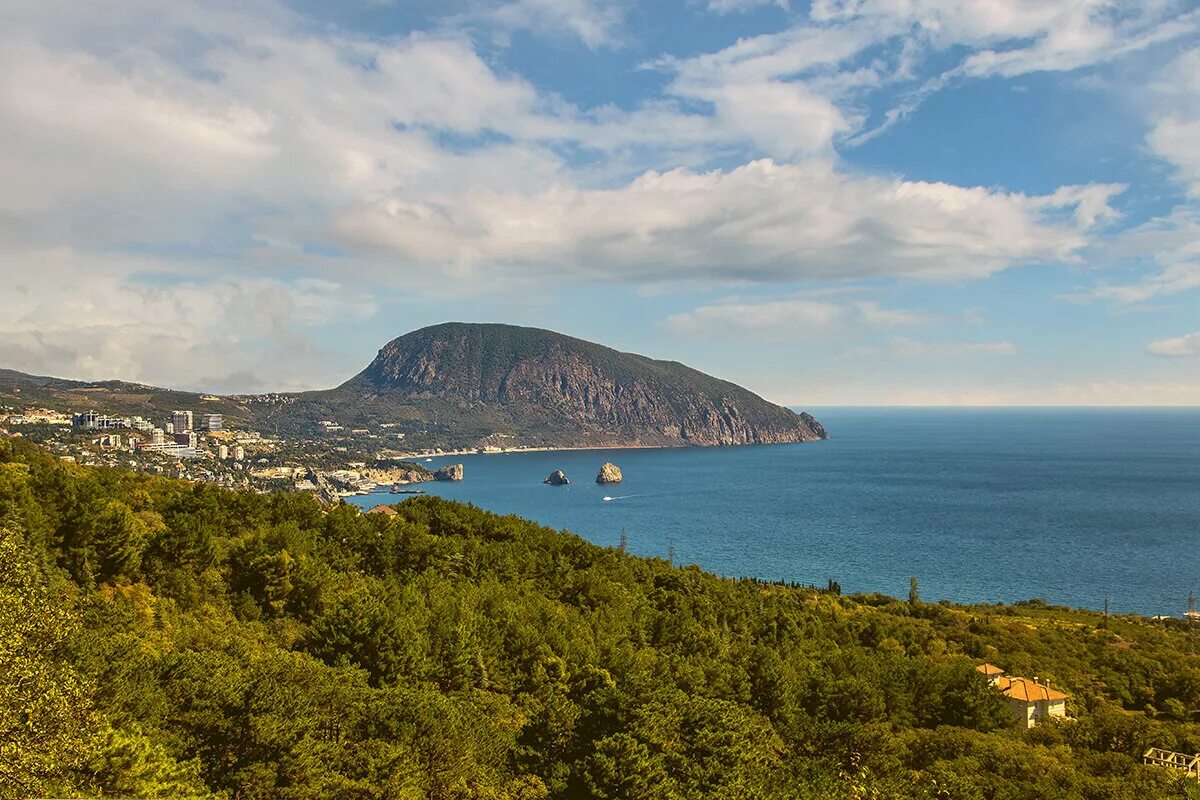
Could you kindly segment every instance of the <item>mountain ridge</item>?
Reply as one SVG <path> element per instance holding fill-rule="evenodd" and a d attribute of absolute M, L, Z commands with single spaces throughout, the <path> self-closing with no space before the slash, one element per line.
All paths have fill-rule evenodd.
<path fill-rule="evenodd" d="M 413 331 L 388 342 L 366 369 L 330 392 L 335 396 L 358 397 L 381 408 L 406 405 L 449 406 L 491 417 L 496 431 L 516 435 L 551 431 L 562 445 L 734 445 L 816 441 L 829 435 L 813 417 L 773 404 L 747 389 L 674 361 L 658 360 L 543 329 L 493 323 L 447 322 Z"/>
<path fill-rule="evenodd" d="M 367 367 L 335 388 L 286 394 L 287 403 L 250 403 L 245 395 L 218 396 L 158 388 L 122 381 L 83 381 L 30 375 L 0 368 L 0 400 L 82 410 L 86 407 L 113 413 L 161 416 L 176 408 L 222 413 L 247 425 L 302 439 L 329 438 L 330 428 L 321 422 L 337 422 L 337 430 L 370 432 L 405 448 L 697 446 L 764 444 L 817 441 L 829 435 L 814 417 L 771 403 L 747 389 L 674 361 L 658 360 L 548 330 L 495 323 L 446 322 L 406 333 L 385 344 Z"/>

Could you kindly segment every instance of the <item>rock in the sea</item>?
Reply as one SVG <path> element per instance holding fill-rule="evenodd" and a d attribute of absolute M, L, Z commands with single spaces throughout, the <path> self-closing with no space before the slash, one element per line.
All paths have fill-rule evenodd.
<path fill-rule="evenodd" d="M 462 464 L 444 466 L 435 471 L 434 475 L 434 479 L 440 481 L 459 481 L 463 480 L 464 468 Z"/>
<path fill-rule="evenodd" d="M 560 470 L 556 470 L 545 479 L 543 483 L 555 486 L 568 485 L 570 482 L 569 478 Z"/>
<path fill-rule="evenodd" d="M 606 462 L 601 467 L 597 475 L 596 480 L 597 484 L 613 484 L 622 482 L 622 475 L 621 471 L 616 465 Z"/>

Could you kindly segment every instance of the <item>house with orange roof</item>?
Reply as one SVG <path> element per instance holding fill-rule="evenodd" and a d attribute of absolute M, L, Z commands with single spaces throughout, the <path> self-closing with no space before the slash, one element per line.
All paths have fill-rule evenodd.
<path fill-rule="evenodd" d="M 1015 718 L 1015 724 L 1020 729 L 1030 729 L 1046 718 L 1066 718 L 1066 701 L 1069 696 L 1050 687 L 1049 682 L 1041 683 L 1034 679 L 1006 675 L 1003 670 L 989 664 L 983 664 L 976 668 L 1007 700 Z"/>

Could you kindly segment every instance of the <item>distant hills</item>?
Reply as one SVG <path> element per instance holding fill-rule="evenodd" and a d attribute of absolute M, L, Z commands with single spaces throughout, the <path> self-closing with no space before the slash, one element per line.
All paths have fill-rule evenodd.
<path fill-rule="evenodd" d="M 815 418 L 771 403 L 746 389 L 674 362 L 659 361 L 546 330 L 498 324 L 447 323 L 416 330 L 385 345 L 367 368 L 337 388 L 289 395 L 286 403 L 253 403 L 241 397 L 211 397 L 122 383 L 83 383 L 0 371 L 0 402 L 5 402 L 13 386 L 29 403 L 42 396 L 59 402 L 72 398 L 77 408 L 90 402 L 105 410 L 126 413 L 166 413 L 170 406 L 223 413 L 266 430 L 304 437 L 325 436 L 332 430 L 404 433 L 407 446 L 510 447 L 518 445 L 546 447 L 732 445 L 799 442 L 826 439 L 826 431 Z"/>

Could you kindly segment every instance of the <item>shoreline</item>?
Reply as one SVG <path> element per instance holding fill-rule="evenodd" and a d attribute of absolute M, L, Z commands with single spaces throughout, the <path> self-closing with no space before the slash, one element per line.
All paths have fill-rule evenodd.
<path fill-rule="evenodd" d="M 570 447 L 554 446 L 511 448 L 495 450 L 467 449 L 446 451 L 428 451 L 412 453 L 403 453 L 393 457 L 397 459 L 412 459 L 448 457 L 470 455 L 507 455 L 525 453 L 563 452 L 586 451 L 619 450 L 663 449 L 686 449 L 697 445 L 598 445 L 594 446 L 578 446 Z"/>
<path fill-rule="evenodd" d="M 634 445 L 630 444 L 616 445 L 548 446 L 510 448 L 493 450 L 465 449 L 446 451 L 430 451 L 403 453 L 390 457 L 398 460 L 411 459 L 434 458 L 469 455 L 507 455 L 525 453 L 566 452 L 622 450 L 649 450 L 653 449 L 672 450 L 697 449 L 716 450 L 730 448 L 768 447 L 786 445 L 818 444 L 825 439 L 809 441 L 748 443 L 729 445 L 708 445 L 686 444 L 664 445 Z"/>

